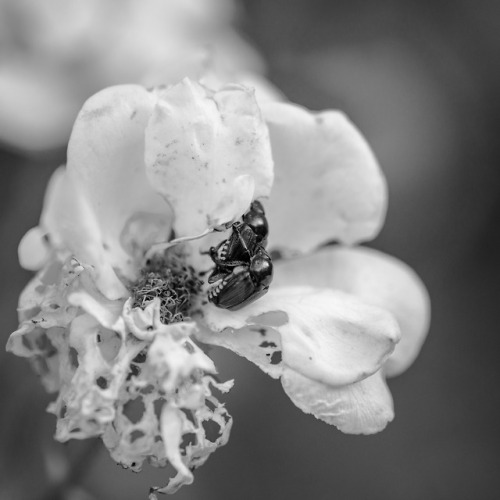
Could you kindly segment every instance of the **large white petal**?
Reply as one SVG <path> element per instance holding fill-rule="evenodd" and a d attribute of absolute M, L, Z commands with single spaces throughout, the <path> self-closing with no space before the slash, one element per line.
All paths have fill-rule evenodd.
<path fill-rule="evenodd" d="M 68 148 L 68 173 L 84 196 L 95 216 L 101 233 L 103 250 L 108 254 L 107 259 L 127 277 L 133 280 L 136 270 L 130 254 L 131 249 L 124 250 L 124 241 L 129 247 L 134 245 L 128 232 L 138 225 L 157 226 L 157 239 L 161 241 L 168 238 L 171 219 L 171 210 L 167 203 L 150 185 L 145 172 L 144 155 L 144 131 L 157 99 L 155 95 L 136 85 L 124 85 L 108 88 L 96 94 L 85 103 L 75 123 Z M 141 245 L 142 241 L 136 241 L 136 245 Z M 142 224 L 136 224 L 138 217 Z"/>
<path fill-rule="evenodd" d="M 385 365 L 386 375 L 395 376 L 407 369 L 416 358 L 427 335 L 430 319 L 430 300 L 425 286 L 413 270 L 398 259 L 369 248 L 347 248 L 334 246 L 324 248 L 315 254 L 294 259 L 275 262 L 274 286 L 303 285 L 326 287 L 343 291 L 354 295 L 362 301 L 390 311 L 398 321 L 403 336 Z"/>
<path fill-rule="evenodd" d="M 160 98 L 146 131 L 146 157 L 147 173 L 154 188 L 165 197 L 172 206 L 175 214 L 175 232 L 178 237 L 198 235 L 208 229 L 237 219 L 244 213 L 252 199 L 268 195 L 272 185 L 273 169 L 268 132 L 252 91 L 238 85 L 227 86 L 215 93 L 186 79 L 180 83 L 159 93 Z"/>
<path fill-rule="evenodd" d="M 266 207 L 270 225 L 269 243 L 271 248 L 281 248 L 306 252 L 327 241 L 336 240 L 349 244 L 371 239 L 379 232 L 385 216 L 387 195 L 386 183 L 371 149 L 359 132 L 342 113 L 335 111 L 314 113 L 295 105 L 284 103 L 264 103 L 262 107 L 270 132 L 276 177 L 271 197 Z"/>
<path fill-rule="evenodd" d="M 283 365 L 311 379 L 333 386 L 348 384 L 362 379 L 378 370 L 392 351 L 399 338 L 399 328 L 391 314 L 382 309 L 368 305 L 345 293 L 322 288 L 299 287 L 275 287 L 259 300 L 237 311 L 226 311 L 209 304 L 204 308 L 205 319 L 209 328 L 217 333 L 229 328 L 235 331 L 219 334 L 225 336 L 218 342 L 216 334 L 207 338 L 208 342 L 219 343 L 250 359 L 261 367 L 263 356 L 254 354 L 255 348 L 248 348 L 249 331 L 269 328 L 269 319 L 277 319 L 270 326 L 280 334 Z M 254 347 L 256 340 L 250 339 Z M 240 337 L 239 329 L 244 329 Z M 274 313 L 274 318 L 268 313 Z"/>
<path fill-rule="evenodd" d="M 297 407 L 306 413 L 312 414 L 317 418 L 335 426 L 344 433 L 353 434 L 372 434 L 383 430 L 394 417 L 393 402 L 391 394 L 386 384 L 383 374 L 379 371 L 359 382 L 341 387 L 333 387 L 313 381 L 291 370 L 286 370 L 281 379 L 284 390 Z"/>
<path fill-rule="evenodd" d="M 44 231 L 48 234 L 50 243 L 58 252 L 62 253 L 61 258 L 65 256 L 73 256 L 85 265 L 93 267 L 96 283 L 101 292 L 110 299 L 114 299 L 126 296 L 128 292 L 113 270 L 108 254 L 103 247 L 103 241 L 100 228 L 95 213 L 90 208 L 79 188 L 64 168 L 57 169 L 51 179 L 46 194 L 40 224 Z"/>

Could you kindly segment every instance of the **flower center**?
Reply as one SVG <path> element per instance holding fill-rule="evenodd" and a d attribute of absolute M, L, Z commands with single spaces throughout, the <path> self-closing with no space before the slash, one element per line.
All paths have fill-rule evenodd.
<path fill-rule="evenodd" d="M 132 308 L 139 307 L 143 310 L 155 298 L 160 298 L 160 319 L 162 323 L 169 324 L 189 320 L 188 314 L 191 308 L 194 297 L 200 293 L 203 283 L 198 277 L 198 274 L 192 266 L 186 264 L 185 254 L 178 247 L 168 249 L 163 255 L 157 255 L 149 259 L 138 281 L 134 283 L 131 289 L 133 300 Z"/>

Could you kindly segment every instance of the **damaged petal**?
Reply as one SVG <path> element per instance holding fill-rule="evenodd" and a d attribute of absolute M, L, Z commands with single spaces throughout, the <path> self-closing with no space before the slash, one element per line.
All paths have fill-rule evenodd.
<path fill-rule="evenodd" d="M 207 356 L 194 344 L 189 339 L 188 332 L 192 332 L 196 327 L 195 323 L 178 323 L 165 326 L 169 330 L 157 334 L 148 352 L 149 361 L 156 371 L 158 377 L 162 380 L 161 385 L 165 392 L 170 393 L 186 379 L 196 372 L 216 373 L 216 368 L 211 359 Z"/>
<path fill-rule="evenodd" d="M 348 294 L 322 288 L 294 287 L 274 287 L 264 297 L 240 310 L 230 312 L 208 305 L 204 310 L 206 325 L 215 332 L 220 332 L 227 328 L 235 329 L 232 339 L 225 336 L 221 343 L 228 345 L 236 352 L 247 357 L 268 372 L 276 372 L 262 364 L 262 355 L 246 344 L 249 334 L 248 328 L 258 330 L 261 315 L 266 319 L 267 314 L 281 312 L 287 319 L 273 327 L 280 335 L 283 365 L 311 379 L 333 386 L 348 384 L 362 379 L 379 369 L 393 350 L 400 337 L 399 328 L 393 316 L 385 310 L 367 305 Z M 208 342 L 218 340 L 208 336 Z"/>
<path fill-rule="evenodd" d="M 268 132 L 252 91 L 238 85 L 227 86 L 215 93 L 185 78 L 181 83 L 158 92 L 159 99 L 146 129 L 146 171 L 151 184 L 172 206 L 175 214 L 174 229 L 177 237 L 198 235 L 207 230 L 238 219 L 248 207 L 242 205 L 254 197 L 268 196 L 272 185 L 273 167 Z"/>
<path fill-rule="evenodd" d="M 279 378 L 282 373 L 282 353 L 281 338 L 279 332 L 275 329 L 258 321 L 257 323 L 237 329 L 227 328 L 220 332 L 214 332 L 207 329 L 200 330 L 196 333 L 197 337 L 201 342 L 226 348 L 249 360 L 258 366 L 262 370 L 273 378 Z"/>

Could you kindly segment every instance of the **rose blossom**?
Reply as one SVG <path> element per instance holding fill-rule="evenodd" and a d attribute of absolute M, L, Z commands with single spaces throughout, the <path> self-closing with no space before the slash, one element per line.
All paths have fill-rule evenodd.
<path fill-rule="evenodd" d="M 38 273 L 19 298 L 20 328 L 10 337 L 8 349 L 33 360 L 47 389 L 59 394 L 48 410 L 57 415 L 57 440 L 101 436 L 115 461 L 138 471 L 146 459 L 158 467 L 171 463 L 178 475 L 157 492 L 170 492 L 193 480 L 192 469 L 202 464 L 213 450 L 227 442 L 232 420 L 212 390 L 227 391 L 233 384 L 217 382 L 215 365 L 197 343 L 221 345 L 249 359 L 271 376 L 280 379 L 287 394 L 298 407 L 350 434 L 379 432 L 393 417 L 393 403 L 384 378 L 404 371 L 417 355 L 428 329 L 429 307 L 426 290 L 414 272 L 395 259 L 370 249 L 352 246 L 377 235 L 386 212 L 386 184 L 374 156 L 359 132 L 339 111 L 313 113 L 289 103 L 256 103 L 253 90 L 233 83 L 215 91 L 186 79 L 178 84 L 149 91 L 134 85 L 111 87 L 91 97 L 78 115 L 69 144 L 67 166 L 56 171 L 49 185 L 39 226 L 27 232 L 19 247 L 21 265 Z M 274 279 L 266 295 L 234 312 L 217 307 L 208 300 L 206 278 L 214 266 L 208 249 L 231 235 L 232 227 L 258 198 L 264 204 L 269 224 L 268 250 L 274 258 Z"/>

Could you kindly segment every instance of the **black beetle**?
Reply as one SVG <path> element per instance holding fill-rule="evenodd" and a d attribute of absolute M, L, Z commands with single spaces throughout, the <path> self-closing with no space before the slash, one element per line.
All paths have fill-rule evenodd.
<path fill-rule="evenodd" d="M 215 267 L 208 279 L 209 284 L 218 283 L 208 291 L 208 300 L 218 307 L 233 310 L 237 310 L 261 297 L 267 292 L 273 276 L 273 266 L 271 258 L 264 248 L 266 243 L 268 232 L 268 225 L 263 208 L 260 202 L 254 201 L 249 209 L 243 216 L 241 222 L 233 223 L 231 235 L 216 247 L 211 247 L 209 253 Z"/>

